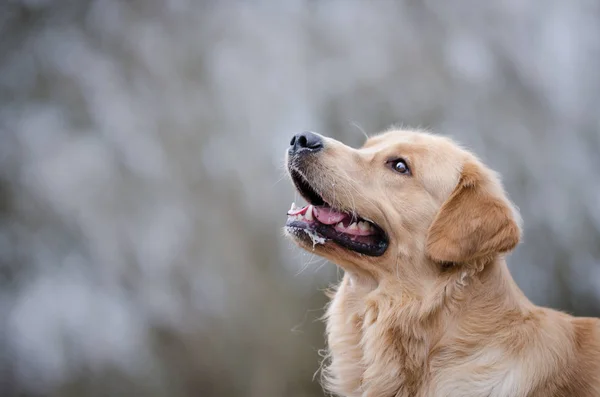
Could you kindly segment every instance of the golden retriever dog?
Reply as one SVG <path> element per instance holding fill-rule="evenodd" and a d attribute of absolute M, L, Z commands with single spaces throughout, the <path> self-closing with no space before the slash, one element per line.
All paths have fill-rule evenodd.
<path fill-rule="evenodd" d="M 600 396 L 600 320 L 577 317 L 533 305 L 512 280 L 504 256 L 516 247 L 521 237 L 521 221 L 517 210 L 509 200 L 497 175 L 472 154 L 447 138 L 423 132 L 392 130 L 370 138 L 359 150 L 309 131 L 294 136 L 287 153 L 287 169 L 296 188 L 309 205 L 301 208 L 291 207 L 284 231 L 296 244 L 333 262 L 344 270 L 343 279 L 334 291 L 325 315 L 329 356 L 323 372 L 325 388 L 335 395 L 347 397 L 391 397 L 470 396 L 505 397 Z"/>

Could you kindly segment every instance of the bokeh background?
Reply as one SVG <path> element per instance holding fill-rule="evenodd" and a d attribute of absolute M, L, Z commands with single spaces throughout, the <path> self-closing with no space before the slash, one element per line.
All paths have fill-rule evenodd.
<path fill-rule="evenodd" d="M 372 134 L 393 124 L 427 128 L 456 138 L 502 174 L 509 194 L 521 210 L 525 224 L 525 240 L 509 260 L 516 281 L 533 301 L 581 315 L 600 315 L 600 3 L 593 1 L 530 0 L 276 1 L 118 0 L 1 0 L 0 13 L 0 396 L 62 396 L 277 397 L 323 396 L 316 374 L 323 345 L 323 290 L 340 276 L 335 266 L 294 248 L 281 234 L 286 212 L 295 195 L 284 175 L 283 155 L 292 134 L 308 128 L 358 146 L 365 139 L 361 130 Z"/>

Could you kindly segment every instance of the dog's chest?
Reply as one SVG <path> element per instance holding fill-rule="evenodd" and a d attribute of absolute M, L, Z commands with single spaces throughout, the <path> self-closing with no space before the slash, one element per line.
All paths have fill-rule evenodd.
<path fill-rule="evenodd" d="M 502 352 L 488 349 L 466 356 L 452 349 L 434 357 L 430 356 L 431 348 L 427 339 L 428 332 L 415 326 L 410 308 L 399 308 L 390 303 L 389 297 L 377 297 L 376 292 L 354 286 L 345 278 L 330 305 L 327 314 L 327 327 L 328 345 L 331 356 L 329 365 L 324 369 L 325 385 L 335 395 L 347 397 L 424 397 L 429 396 L 464 397 L 485 395 L 498 397 L 527 395 L 521 387 L 522 380 L 521 369 L 517 363 L 507 363 Z"/>
<path fill-rule="evenodd" d="M 393 397 L 415 396 L 422 387 L 425 379 L 427 356 L 426 342 L 422 336 L 402 329 L 395 312 L 387 299 L 377 296 L 377 292 L 354 286 L 346 278 L 342 283 L 328 310 L 327 317 L 328 344 L 331 355 L 330 365 L 325 369 L 326 385 L 329 390 L 338 395 L 348 397 L 362 396 Z"/>

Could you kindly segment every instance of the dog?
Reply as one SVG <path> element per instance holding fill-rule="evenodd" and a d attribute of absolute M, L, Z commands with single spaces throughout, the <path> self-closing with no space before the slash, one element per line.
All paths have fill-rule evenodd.
<path fill-rule="evenodd" d="M 332 293 L 325 315 L 328 355 L 323 371 L 323 386 L 333 395 L 348 397 L 517 397 L 600 396 L 600 319 L 580 318 L 532 304 L 518 287 L 510 275 L 505 258 L 519 243 L 522 235 L 522 223 L 518 210 L 508 198 L 498 175 L 473 154 L 449 138 L 420 131 L 389 130 L 369 138 L 361 148 L 355 149 L 311 131 L 293 136 L 286 154 L 287 171 L 296 189 L 309 205 L 288 210 L 285 234 L 301 247 L 335 263 L 344 271 L 342 280 Z"/>

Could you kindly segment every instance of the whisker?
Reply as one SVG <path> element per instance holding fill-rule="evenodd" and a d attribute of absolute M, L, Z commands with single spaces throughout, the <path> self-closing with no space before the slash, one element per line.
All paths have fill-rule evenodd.
<path fill-rule="evenodd" d="M 327 264 L 327 260 L 325 258 L 322 263 L 315 269 L 314 273 L 316 273 Z"/>
<path fill-rule="evenodd" d="M 309 261 L 306 261 L 300 270 L 294 277 L 296 277 L 298 276 L 310 266 L 313 262 L 312 262 L 315 256 L 315 255 L 313 252 L 308 260 Z"/>
<path fill-rule="evenodd" d="M 357 123 L 353 121 L 351 121 L 350 124 L 358 129 L 366 138 L 367 139 L 369 139 L 369 136 L 361 126 Z"/>
<path fill-rule="evenodd" d="M 271 187 L 274 187 L 275 186 L 285 178 L 286 178 L 287 175 L 285 174 L 281 176 Z"/>

